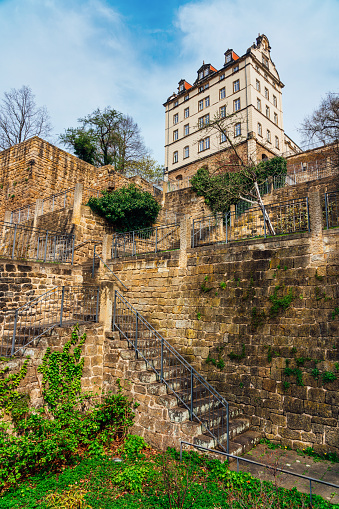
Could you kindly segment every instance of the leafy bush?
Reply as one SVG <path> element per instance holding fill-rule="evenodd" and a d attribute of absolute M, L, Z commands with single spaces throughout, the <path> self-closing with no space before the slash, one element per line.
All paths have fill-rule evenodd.
<path fill-rule="evenodd" d="M 120 232 L 135 230 L 146 228 L 151 226 L 155 221 L 161 208 L 159 204 L 150 193 L 141 190 L 132 184 L 127 187 L 123 187 L 111 193 L 104 191 L 100 198 L 90 198 L 88 204 L 94 212 L 105 218 L 110 223 Z"/>
<path fill-rule="evenodd" d="M 52 352 L 48 349 L 39 370 L 43 373 L 43 406 L 39 409 L 30 409 L 14 421 L 14 434 L 7 423 L 0 424 L 0 487 L 15 483 L 25 475 L 44 469 L 48 470 L 76 460 L 80 451 L 86 451 L 95 456 L 104 454 L 104 447 L 117 438 L 125 436 L 129 427 L 133 422 L 133 412 L 129 400 L 122 393 L 120 386 L 117 394 L 108 394 L 100 400 L 95 396 L 81 393 L 81 380 L 83 365 L 81 357 L 81 348 L 85 340 L 85 335 L 79 338 L 77 325 L 73 330 L 71 340 L 66 343 L 61 352 Z"/>

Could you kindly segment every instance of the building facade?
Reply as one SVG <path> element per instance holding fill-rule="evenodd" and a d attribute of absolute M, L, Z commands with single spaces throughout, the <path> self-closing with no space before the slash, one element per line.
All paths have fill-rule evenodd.
<path fill-rule="evenodd" d="M 194 174 L 202 164 L 213 164 L 217 159 L 230 152 L 230 145 L 225 136 L 215 130 L 200 130 L 217 116 L 232 124 L 228 132 L 234 144 L 241 147 L 242 155 L 255 161 L 282 154 L 287 151 L 298 152 L 299 148 L 284 132 L 283 123 L 282 92 L 283 84 L 271 58 L 269 41 L 265 35 L 259 35 L 254 43 L 241 58 L 231 49 L 225 51 L 225 63 L 219 71 L 210 64 L 203 64 L 198 71 L 197 79 L 192 85 L 183 78 L 179 83 L 178 92 L 169 97 L 164 105 L 166 118 L 165 135 L 165 165 L 167 178 L 173 180 Z"/>

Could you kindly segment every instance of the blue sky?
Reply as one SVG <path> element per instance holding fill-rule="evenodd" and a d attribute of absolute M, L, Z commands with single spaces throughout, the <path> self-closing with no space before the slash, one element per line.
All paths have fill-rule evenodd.
<path fill-rule="evenodd" d="M 271 54 L 285 86 L 283 93 L 284 123 L 286 132 L 299 143 L 300 139 L 297 129 L 303 118 L 313 110 L 328 91 L 338 92 L 339 75 L 338 34 L 339 0 L 286 0 L 282 2 L 262 0 L 211 0 L 189 1 L 169 0 L 165 2 L 129 0 L 0 0 L 0 97 L 11 88 L 18 88 L 25 84 L 31 86 L 39 105 L 46 105 L 51 115 L 54 131 L 53 142 L 65 128 L 77 125 L 77 118 L 108 105 L 134 118 L 140 126 L 146 143 L 161 164 L 164 158 L 164 109 L 162 104 L 175 89 L 181 77 L 194 82 L 197 70 L 204 59 L 219 69 L 223 63 L 223 52 L 232 47 L 240 56 L 254 42 L 258 32 L 267 34 L 272 48 Z"/>

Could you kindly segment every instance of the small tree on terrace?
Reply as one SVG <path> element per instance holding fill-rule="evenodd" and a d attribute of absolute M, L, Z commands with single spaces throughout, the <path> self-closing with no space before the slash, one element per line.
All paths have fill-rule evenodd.
<path fill-rule="evenodd" d="M 199 131 L 209 134 L 217 134 L 227 145 L 234 157 L 228 157 L 222 152 L 216 159 L 216 167 L 211 174 L 207 167 L 202 167 L 191 180 L 193 190 L 199 195 L 205 197 L 205 201 L 214 213 L 228 211 L 230 206 L 242 200 L 251 204 L 257 204 L 261 209 L 269 231 L 273 236 L 275 232 L 260 195 L 259 185 L 265 182 L 270 175 L 286 174 L 286 161 L 280 157 L 257 164 L 252 159 L 251 154 L 246 157 L 242 156 L 240 150 L 241 144 L 244 140 L 239 133 L 243 119 L 238 114 L 224 115 L 216 114 L 213 119 L 202 126 L 198 126 Z"/>

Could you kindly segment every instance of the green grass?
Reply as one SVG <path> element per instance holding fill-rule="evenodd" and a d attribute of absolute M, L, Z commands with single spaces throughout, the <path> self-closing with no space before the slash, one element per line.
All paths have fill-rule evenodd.
<path fill-rule="evenodd" d="M 176 509 L 180 507 L 187 509 L 249 509 L 255 507 L 273 507 L 277 509 L 296 509 L 308 506 L 309 496 L 299 493 L 296 489 L 288 490 L 280 488 L 269 482 L 262 482 L 246 473 L 229 472 L 227 465 L 195 453 L 184 453 L 184 462 L 177 461 L 179 454 L 172 450 L 166 455 L 153 453 L 146 458 L 139 454 L 134 459 L 130 456 L 122 463 L 117 463 L 107 456 L 101 456 L 84 459 L 74 467 L 68 467 L 56 474 L 39 474 L 0 495 L 0 509 L 43 509 L 52 508 L 114 509 Z M 338 509 L 339 505 L 333 505 L 313 494 L 313 509 Z M 260 501 L 267 505 L 255 505 Z"/>

